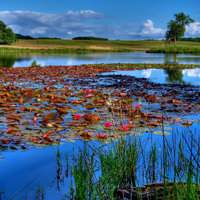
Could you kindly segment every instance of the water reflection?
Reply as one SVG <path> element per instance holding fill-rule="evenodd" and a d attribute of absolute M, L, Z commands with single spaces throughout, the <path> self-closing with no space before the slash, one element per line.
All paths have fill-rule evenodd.
<path fill-rule="evenodd" d="M 168 76 L 164 78 L 167 83 L 176 84 L 190 84 L 183 80 L 183 75 L 184 77 L 183 70 L 181 69 L 166 69 L 165 71 L 164 69 L 164 73 Z M 173 54 L 173 58 L 172 60 L 172 55 L 170 54 L 165 54 L 165 63 L 168 64 L 177 64 L 177 54 Z"/>
<path fill-rule="evenodd" d="M 177 61 L 177 54 L 165 54 L 165 55 L 164 59 L 166 64 L 176 64 L 177 63 L 176 59 Z M 172 57 L 173 55 L 173 59 Z"/>
<path fill-rule="evenodd" d="M 176 69 L 170 70 L 166 69 L 168 70 L 164 70 L 164 73 L 168 75 L 167 76 L 165 79 L 167 83 L 178 84 L 186 84 L 185 80 L 184 82 L 183 79 L 183 70 L 181 69 Z"/>
<path fill-rule="evenodd" d="M 0 52 L 0 67 L 14 67 L 15 63 L 18 62 L 30 61 L 31 59 L 31 58 L 30 54 L 24 54 L 16 53 L 12 53 Z"/>
<path fill-rule="evenodd" d="M 120 53 L 104 53 L 82 54 L 43 54 L 13 53 L 0 53 L 1 66 L 16 67 L 21 67 L 30 66 L 35 59 L 41 66 L 54 65 L 77 65 L 88 64 L 111 63 L 169 63 L 192 64 L 200 64 L 200 56 L 192 54 L 175 54 L 153 53 L 147 53 L 143 51 L 136 51 L 138 52 Z"/>
<path fill-rule="evenodd" d="M 105 74 L 119 74 L 123 75 L 134 76 L 138 78 L 147 78 L 151 81 L 157 83 L 162 83 L 160 84 L 166 83 L 175 84 L 200 85 L 200 68 L 196 68 L 194 69 L 187 69 L 183 70 L 179 69 L 170 70 L 156 69 L 147 69 L 141 70 L 127 71 L 123 71 L 119 70 L 114 72 L 104 73 Z"/>
<path fill-rule="evenodd" d="M 0 67 L 12 67 L 14 64 L 16 60 L 16 59 L 14 55 L 11 55 L 7 54 L 9 55 L 1 54 L 0 55 Z"/>

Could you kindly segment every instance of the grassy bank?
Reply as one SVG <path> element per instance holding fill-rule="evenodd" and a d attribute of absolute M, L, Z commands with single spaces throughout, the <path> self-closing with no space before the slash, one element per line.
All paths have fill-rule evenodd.
<path fill-rule="evenodd" d="M 164 41 L 141 40 L 136 41 L 132 40 L 112 40 L 108 41 L 88 40 L 67 40 L 45 39 L 36 39 L 32 40 L 24 39 L 19 39 L 19 41 L 10 45 L 0 45 L 0 47 L 23 49 L 22 51 L 25 51 L 25 49 L 29 49 L 26 51 L 33 52 L 31 51 L 36 52 L 40 51 L 49 53 L 53 52 L 69 52 L 76 53 L 76 51 L 81 51 L 102 52 L 120 52 L 124 51 L 143 50 L 148 50 L 151 48 L 158 48 L 162 46 L 164 42 Z M 198 42 L 180 41 L 177 44 L 179 48 L 179 46 L 195 47 L 200 47 L 200 43 Z M 4 49 L 4 51 L 12 51 L 15 49 Z"/>
<path fill-rule="evenodd" d="M 187 53 L 196 54 L 200 54 L 200 47 L 186 46 L 171 46 L 167 47 L 157 47 L 159 48 L 155 47 L 151 48 L 145 52 L 150 53 L 174 53 L 172 54 L 176 53 L 180 54 Z"/>
<path fill-rule="evenodd" d="M 135 50 L 130 49 L 126 49 L 122 48 L 118 49 L 95 49 L 77 48 L 59 48 L 55 49 L 45 48 L 38 49 L 26 48 L 16 48 L 10 47 L 12 48 L 6 47 L 0 47 L 0 52 L 11 52 L 28 53 L 47 53 L 49 54 L 54 53 L 52 54 L 59 53 L 65 54 L 70 53 L 90 53 L 113 52 L 131 52 Z"/>

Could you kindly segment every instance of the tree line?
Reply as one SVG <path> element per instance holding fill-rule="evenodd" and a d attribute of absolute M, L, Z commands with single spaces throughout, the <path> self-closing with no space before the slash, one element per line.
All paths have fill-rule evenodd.
<path fill-rule="evenodd" d="M 96 37 L 92 37 L 88 36 L 90 37 L 85 36 L 81 37 L 80 35 L 79 37 L 75 37 L 71 40 L 96 40 L 105 41 L 109 41 L 109 39 L 105 38 Z"/>
<path fill-rule="evenodd" d="M 200 42 L 200 37 L 193 38 L 189 37 L 190 38 L 180 38 L 180 41 L 187 41 L 196 42 Z"/>
<path fill-rule="evenodd" d="M 62 38 L 53 37 L 55 38 L 47 37 L 39 37 L 35 38 L 27 35 L 18 34 L 14 34 L 17 36 L 17 39 L 60 39 Z"/>

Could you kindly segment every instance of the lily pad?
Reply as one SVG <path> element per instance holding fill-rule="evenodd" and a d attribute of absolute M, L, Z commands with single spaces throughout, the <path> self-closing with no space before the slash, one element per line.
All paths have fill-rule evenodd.
<path fill-rule="evenodd" d="M 157 127 L 157 129 L 164 130 L 174 130 L 174 128 L 170 127 Z"/>
<path fill-rule="evenodd" d="M 162 131 L 154 131 L 153 134 L 160 135 L 170 135 L 170 133 L 168 132 L 163 131 L 165 132 Z"/>
<path fill-rule="evenodd" d="M 135 131 L 140 132 L 153 132 L 153 129 L 149 127 L 148 128 L 146 127 L 140 127 L 135 129 L 137 130 Z"/>

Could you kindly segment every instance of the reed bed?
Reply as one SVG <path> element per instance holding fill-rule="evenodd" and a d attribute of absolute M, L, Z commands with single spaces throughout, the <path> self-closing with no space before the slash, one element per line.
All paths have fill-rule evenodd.
<path fill-rule="evenodd" d="M 85 148 L 79 150 L 79 155 L 73 155 L 73 165 L 71 166 L 72 182 L 69 193 L 64 196 L 69 199 L 86 199 L 90 200 L 97 199 L 133 199 L 142 200 L 146 199 L 165 200 L 169 199 L 184 200 L 200 200 L 200 178 L 199 174 L 200 164 L 200 138 L 198 130 L 192 131 L 188 127 L 181 129 L 174 129 L 171 133 L 170 139 L 166 134 L 163 122 L 162 125 L 162 133 L 159 141 L 151 131 L 148 135 L 144 133 L 144 136 L 138 134 L 137 129 L 131 131 L 130 135 L 124 134 L 124 132 L 120 132 L 120 139 L 114 138 L 109 144 L 95 143 L 88 143 L 83 140 L 85 144 Z M 123 122 L 127 120 L 121 115 L 119 115 L 119 121 Z M 113 126 L 112 128 L 114 132 L 117 128 Z M 146 125 L 147 130 L 152 128 Z"/>

